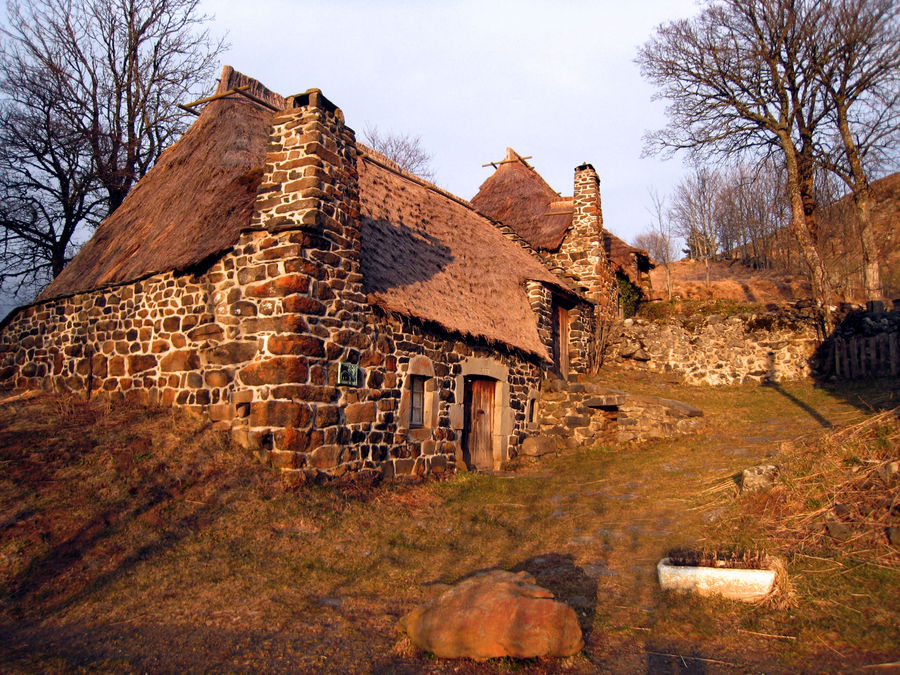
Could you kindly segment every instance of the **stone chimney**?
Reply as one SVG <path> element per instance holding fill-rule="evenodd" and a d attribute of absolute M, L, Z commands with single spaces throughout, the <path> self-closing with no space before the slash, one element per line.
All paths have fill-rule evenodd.
<path fill-rule="evenodd" d="M 269 140 L 264 177 L 259 188 L 251 226 L 274 232 L 299 229 L 320 234 L 328 240 L 334 254 L 346 259 L 340 266 L 350 273 L 357 273 L 359 261 L 359 202 L 356 141 L 353 130 L 345 126 L 343 113 L 316 88 L 287 98 L 285 109 L 274 115 Z"/>
<path fill-rule="evenodd" d="M 363 290 L 360 268 L 360 210 L 355 132 L 345 126 L 342 112 L 316 88 L 285 99 L 285 108 L 272 116 L 264 173 L 258 191 L 249 232 L 235 250 L 237 287 L 227 294 L 238 340 L 254 354 L 238 368 L 232 401 L 237 414 L 242 406 L 247 410 L 232 428 L 247 447 L 264 452 L 273 465 L 287 471 L 300 471 L 302 467 L 327 468 L 346 461 L 344 445 L 348 432 L 343 423 L 345 396 L 338 384 L 340 364 L 358 365 L 361 350 L 368 347 L 369 339 L 364 332 L 369 310 Z"/>
<path fill-rule="evenodd" d="M 616 316 L 618 297 L 616 280 L 610 264 L 605 242 L 599 184 L 599 179 L 593 165 L 585 163 L 575 169 L 572 225 L 561 244 L 558 261 L 586 295 L 597 304 L 603 314 Z"/>

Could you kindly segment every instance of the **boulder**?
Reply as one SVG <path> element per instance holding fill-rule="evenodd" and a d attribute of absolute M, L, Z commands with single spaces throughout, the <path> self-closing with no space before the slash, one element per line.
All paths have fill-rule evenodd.
<path fill-rule="evenodd" d="M 535 578 L 525 572 L 514 573 L 496 570 L 471 577 L 452 587 L 430 602 L 412 611 L 400 621 L 397 627 L 408 635 L 413 644 L 442 658 L 466 658 L 481 659 L 505 657 L 522 658 L 571 656 L 581 650 L 584 644 L 575 611 L 566 604 L 556 601 L 551 592 L 535 584 Z"/>
<path fill-rule="evenodd" d="M 773 488 L 779 471 L 775 465 L 760 465 L 743 470 L 742 474 L 741 487 L 742 492 L 748 493 L 766 491 Z"/>
<path fill-rule="evenodd" d="M 520 454 L 532 457 L 537 457 L 556 452 L 557 448 L 555 439 L 545 435 L 527 437 L 521 445 Z"/>

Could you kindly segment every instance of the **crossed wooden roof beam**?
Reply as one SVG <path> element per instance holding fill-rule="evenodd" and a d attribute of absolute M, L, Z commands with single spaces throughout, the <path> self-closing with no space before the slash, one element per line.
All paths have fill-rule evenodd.
<path fill-rule="evenodd" d="M 257 104 L 275 112 L 279 112 L 278 108 L 270 103 L 246 91 L 252 86 L 248 84 L 230 89 L 227 91 L 207 97 L 185 104 L 178 104 L 178 107 L 195 116 L 201 115 L 194 107 L 206 104 L 212 101 L 227 97 L 236 94 L 243 96 Z"/>

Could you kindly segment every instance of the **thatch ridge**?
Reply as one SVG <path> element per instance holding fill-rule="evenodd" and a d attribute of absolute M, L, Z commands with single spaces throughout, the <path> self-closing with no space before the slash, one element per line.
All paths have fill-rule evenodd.
<path fill-rule="evenodd" d="M 243 96 L 233 95 L 209 103 L 183 137 L 163 152 L 156 164 L 137 184 L 119 208 L 100 225 L 94 235 L 54 281 L 42 292 L 38 301 L 136 280 L 156 273 L 186 269 L 233 246 L 243 228 L 248 226 L 264 164 L 268 130 L 272 113 Z M 222 92 L 251 80 L 227 67 L 219 86 Z M 257 83 L 253 94 L 275 101 L 275 95 Z"/>
<path fill-rule="evenodd" d="M 498 166 L 495 172 L 480 186 L 479 191 L 471 200 L 472 205 L 481 213 L 513 229 L 535 249 L 553 251 L 557 250 L 571 225 L 573 212 L 570 199 L 563 198 L 547 184 L 545 180 L 511 148 L 507 148 L 507 156 Z"/>
<path fill-rule="evenodd" d="M 257 80 L 241 73 L 226 64 L 223 68 L 215 94 L 222 94 L 228 91 L 244 86 L 248 86 L 247 93 L 267 103 L 274 108 L 281 110 L 285 108 L 285 98 L 279 94 L 270 90 Z"/>

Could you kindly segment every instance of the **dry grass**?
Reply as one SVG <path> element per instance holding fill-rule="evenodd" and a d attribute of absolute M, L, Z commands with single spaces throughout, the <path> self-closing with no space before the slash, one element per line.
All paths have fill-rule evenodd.
<path fill-rule="evenodd" d="M 900 658 L 896 602 L 897 570 L 885 547 L 867 535 L 841 543 L 827 537 L 809 514 L 837 502 L 861 514 L 868 483 L 879 476 L 876 464 L 896 454 L 896 428 L 887 416 L 869 413 L 858 397 L 876 400 L 871 390 L 836 391 L 786 384 L 790 399 L 771 388 L 738 387 L 716 390 L 681 387 L 649 376 L 609 373 L 610 385 L 622 377 L 633 391 L 682 399 L 707 410 L 706 426 L 700 436 L 639 446 L 585 448 L 521 469 L 514 479 L 466 473 L 434 484 L 282 488 L 275 475 L 236 450 L 198 418 L 167 410 L 133 410 L 68 398 L 43 397 L 0 407 L 0 643 L 7 645 L 2 667 L 13 672 L 103 670 L 118 672 L 196 670 L 198 661 L 211 670 L 269 672 L 509 672 L 629 672 L 703 666 L 711 671 L 803 669 L 803 664 L 877 664 Z M 445 663 L 404 646 L 393 626 L 413 606 L 475 571 L 489 568 L 526 570 L 576 610 L 587 638 L 584 654 L 565 662 Z M 754 606 L 661 594 L 653 567 L 669 548 L 678 545 L 710 548 L 739 547 L 762 550 L 785 560 L 777 597 Z M 784 483 L 767 497 L 739 496 L 732 475 L 762 460 L 779 464 Z M 828 430 L 792 402 L 797 399 L 840 428 Z M 795 437 L 774 459 L 764 457 Z"/>
<path fill-rule="evenodd" d="M 772 270 L 755 270 L 734 261 L 710 261 L 710 285 L 706 285 L 706 267 L 702 261 L 680 260 L 671 264 L 672 296 L 687 300 L 703 300 L 716 299 L 747 303 L 769 303 L 784 304 L 810 297 L 809 283 L 804 279 Z M 667 298 L 665 269 L 660 264 L 650 273 L 654 299 Z"/>
<path fill-rule="evenodd" d="M 771 563 L 770 557 L 765 551 L 736 548 L 731 548 L 727 550 L 719 548 L 713 549 L 708 548 L 699 550 L 690 548 L 680 547 L 665 552 L 670 564 L 677 566 L 696 566 L 726 568 L 755 569 L 768 569 Z"/>

